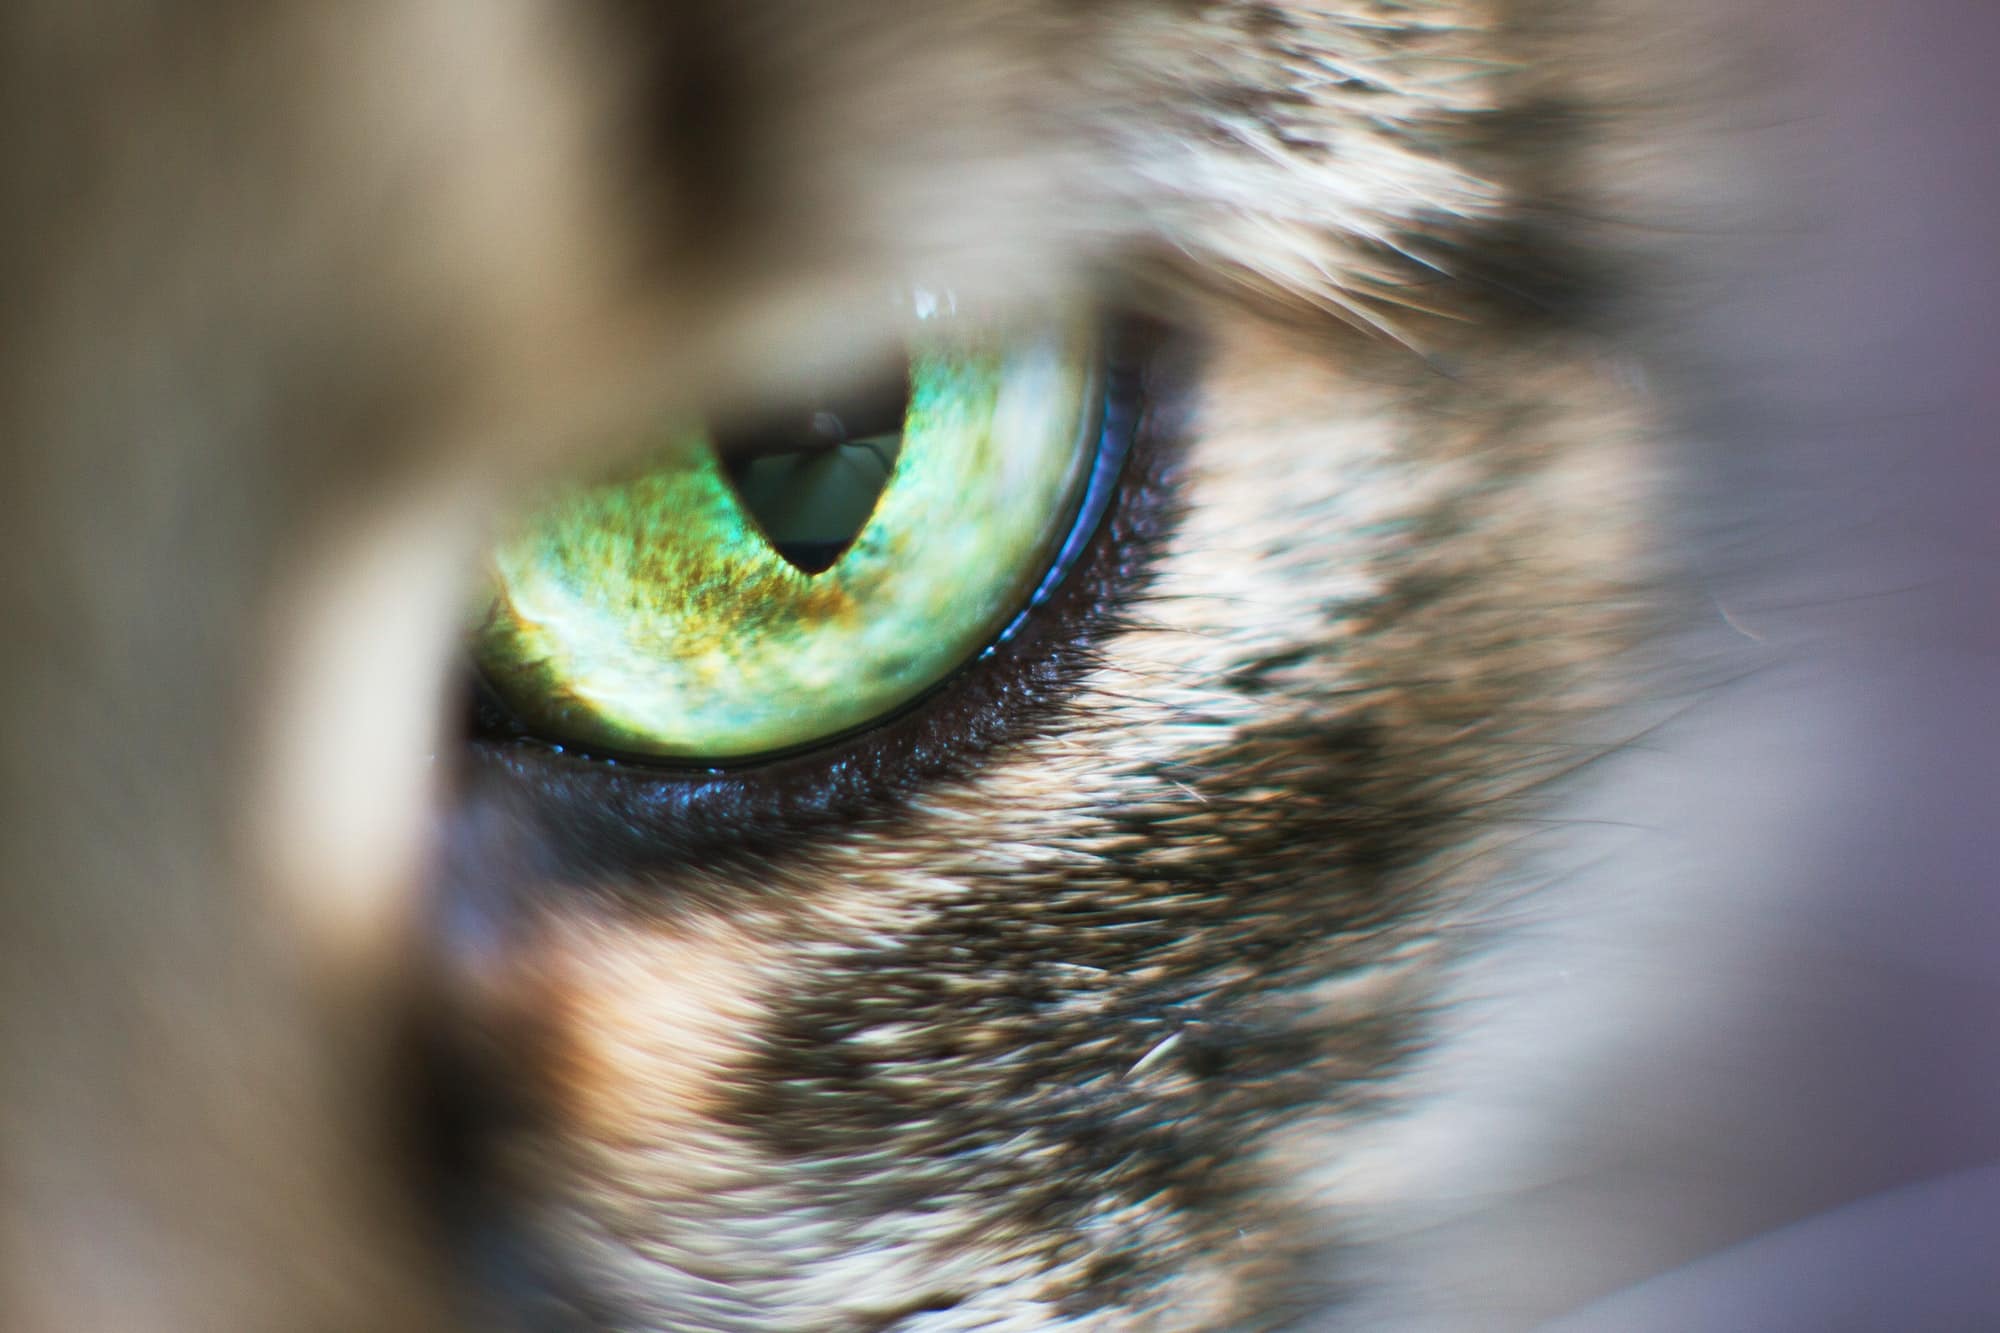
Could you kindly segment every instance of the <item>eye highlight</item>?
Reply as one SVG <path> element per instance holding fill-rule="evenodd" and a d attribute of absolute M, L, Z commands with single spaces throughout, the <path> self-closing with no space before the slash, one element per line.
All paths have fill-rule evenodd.
<path fill-rule="evenodd" d="M 886 718 L 926 693 L 999 638 L 1056 579 L 1093 519 L 1085 499 L 1107 479 L 1100 446 L 1104 384 L 1095 326 L 1079 319 L 1022 330 L 950 328 L 928 339 L 911 354 L 903 391 L 801 415 L 797 428 L 740 439 L 688 431 L 668 440 L 643 468 L 619 478 L 565 489 L 516 523 L 491 551 L 491 594 L 471 651 L 492 697 L 521 728 L 545 740 L 601 753 L 715 767 L 803 749 Z"/>

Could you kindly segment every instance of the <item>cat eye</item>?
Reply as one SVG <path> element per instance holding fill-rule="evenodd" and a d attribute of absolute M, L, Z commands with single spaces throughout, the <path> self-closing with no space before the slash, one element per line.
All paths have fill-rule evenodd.
<path fill-rule="evenodd" d="M 896 373 L 758 424 L 663 431 L 659 445 L 621 474 L 563 487 L 508 525 L 490 550 L 485 606 L 471 637 L 471 652 L 488 697 L 518 732 L 593 755 L 716 768 L 809 749 L 901 712 L 1010 635 L 1062 580 L 1102 515 L 1119 466 L 1122 434 L 1106 428 L 1106 372 L 1098 325 L 1086 319 L 1049 319 L 1027 328 L 932 319 Z"/>

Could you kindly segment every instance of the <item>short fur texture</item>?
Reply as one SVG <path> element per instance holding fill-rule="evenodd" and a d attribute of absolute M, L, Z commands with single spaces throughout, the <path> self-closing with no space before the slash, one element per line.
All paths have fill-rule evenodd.
<path fill-rule="evenodd" d="M 1504 847 L 1545 779 L 1591 753 L 1581 727 L 1611 701 L 1609 668 L 1635 631 L 1644 539 L 1645 415 L 1586 338 L 1478 279 L 1458 280 L 1454 257 L 1521 251 L 1563 170 L 1499 124 L 1548 92 L 1497 5 L 1111 7 L 1086 23 L 1091 74 L 1076 114 L 1104 154 L 1106 216 L 1179 253 L 1142 272 L 1221 293 L 1192 300 L 1211 352 L 1187 423 L 1154 422 L 1179 515 L 1155 539 L 1139 591 L 1029 736 L 854 821 L 538 891 L 535 922 L 497 960 L 524 1051 L 502 1079 L 541 1095 L 496 1156 L 531 1202 L 529 1250 L 553 1257 L 541 1317 L 595 1328 L 1219 1328 L 1269 1326 L 1309 1308 L 1328 1284 L 1330 1200 L 1300 1198 L 1266 1157 L 1276 1135 L 1308 1126 L 1337 1154 L 1342 1125 L 1394 1098 L 1395 1072 L 1427 1036 L 1426 1004 L 1466 899 L 1506 878 Z"/>

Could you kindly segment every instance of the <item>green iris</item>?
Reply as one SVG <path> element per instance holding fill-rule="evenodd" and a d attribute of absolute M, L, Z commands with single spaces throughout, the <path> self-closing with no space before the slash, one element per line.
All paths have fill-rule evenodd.
<path fill-rule="evenodd" d="M 743 454 L 707 438 L 678 439 L 637 475 L 568 490 L 525 518 L 492 550 L 492 600 L 472 646 L 489 687 L 524 726 L 552 741 L 708 764 L 792 749 L 871 723 L 920 695 L 988 645 L 1028 602 L 1069 532 L 1094 457 L 1098 389 L 1093 339 L 1082 327 L 1060 326 L 1024 336 L 963 335 L 924 346 L 910 358 L 901 426 L 859 436 L 827 411 L 795 440 Z"/>

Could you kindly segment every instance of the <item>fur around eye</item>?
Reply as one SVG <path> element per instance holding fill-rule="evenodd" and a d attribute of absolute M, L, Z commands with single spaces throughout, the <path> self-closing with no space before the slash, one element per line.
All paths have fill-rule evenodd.
<path fill-rule="evenodd" d="M 955 669 L 904 704 L 828 743 L 794 748 L 746 763 L 697 765 L 539 735 L 484 681 L 475 684 L 471 762 L 475 780 L 502 784 L 548 810 L 551 839 L 591 859 L 671 859 L 831 818 L 850 818 L 884 806 L 926 781 L 975 765 L 983 751 L 1042 726 L 1090 659 L 1091 645 L 1144 583 L 1153 550 L 1172 521 L 1171 458 L 1194 373 L 1189 341 L 1156 324 L 1127 319 L 1108 325 L 1090 418 L 1093 436 L 1057 537 L 1045 545 L 1005 614 L 977 643 L 956 650 Z"/>

